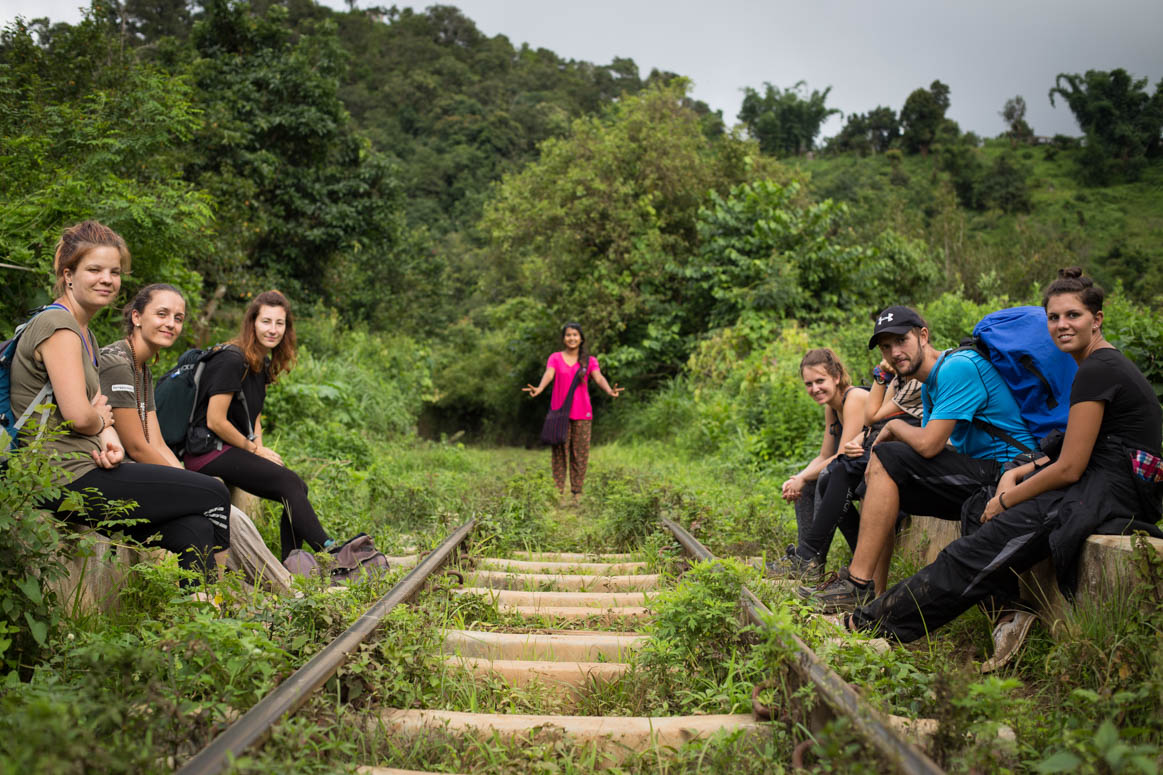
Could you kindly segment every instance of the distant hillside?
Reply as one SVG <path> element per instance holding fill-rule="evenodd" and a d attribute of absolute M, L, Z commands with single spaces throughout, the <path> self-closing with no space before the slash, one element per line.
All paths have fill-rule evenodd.
<path fill-rule="evenodd" d="M 924 239 L 944 260 L 947 274 L 960 282 L 968 295 L 980 299 L 999 292 L 1021 297 L 1063 265 L 1081 265 L 1110 287 L 1118 280 L 1135 300 L 1163 307 L 1163 187 L 1163 159 L 1154 159 L 1137 182 L 1095 187 L 1080 184 L 1076 170 L 1081 149 L 1053 145 L 1013 146 L 1009 139 L 995 139 L 978 146 L 936 147 L 929 156 L 905 155 L 895 151 L 863 157 L 855 154 L 829 155 L 787 162 L 809 176 L 811 193 L 850 204 L 857 227 L 870 238 L 885 228 Z"/>
<path fill-rule="evenodd" d="M 410 224 L 427 226 L 437 234 L 463 230 L 475 224 L 490 184 L 536 158 L 539 142 L 564 135 L 575 118 L 599 112 L 625 94 L 636 94 L 651 83 L 671 81 L 677 74 L 654 71 L 643 77 L 633 59 L 616 58 L 608 65 L 565 59 L 548 50 L 514 45 L 505 35 L 485 36 L 464 13 L 449 5 L 432 5 L 421 13 L 410 8 L 329 13 L 338 24 L 339 39 L 349 54 L 349 65 L 340 94 L 355 123 L 376 147 L 399 161 Z M 708 133 L 723 133 L 722 118 L 702 102 L 690 104 L 703 117 Z M 323 6 L 314 6 L 314 13 L 328 13 Z"/>

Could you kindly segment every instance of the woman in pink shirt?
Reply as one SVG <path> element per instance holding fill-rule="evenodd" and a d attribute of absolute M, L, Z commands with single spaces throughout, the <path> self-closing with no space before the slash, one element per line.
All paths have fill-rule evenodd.
<path fill-rule="evenodd" d="M 550 355 L 543 375 L 538 386 L 527 384 L 522 390 L 534 398 L 541 393 L 553 379 L 550 410 L 562 408 L 581 363 L 585 365 L 586 371 L 574 393 L 570 410 L 569 430 L 565 443 L 551 446 L 552 471 L 556 487 L 564 495 L 568 455 L 569 478 L 574 502 L 578 500 L 582 491 L 588 460 L 591 435 L 592 409 L 588 388 L 591 375 L 596 384 L 612 398 L 617 398 L 624 388 L 610 386 L 600 370 L 597 359 L 588 354 L 580 324 L 571 322 L 562 327 L 563 350 Z"/>

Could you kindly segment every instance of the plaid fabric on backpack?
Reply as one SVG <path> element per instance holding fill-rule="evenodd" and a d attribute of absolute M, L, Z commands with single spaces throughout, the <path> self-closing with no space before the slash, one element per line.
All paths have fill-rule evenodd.
<path fill-rule="evenodd" d="M 1145 450 L 1140 449 L 1131 451 L 1131 464 L 1133 473 L 1140 478 L 1151 483 L 1163 483 L 1163 459 Z"/>

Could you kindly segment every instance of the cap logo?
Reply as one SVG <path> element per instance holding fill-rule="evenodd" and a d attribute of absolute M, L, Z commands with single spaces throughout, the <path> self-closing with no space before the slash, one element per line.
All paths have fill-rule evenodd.
<path fill-rule="evenodd" d="M 893 322 L 893 313 L 890 312 L 878 318 L 877 325 L 882 325 L 887 322 Z"/>

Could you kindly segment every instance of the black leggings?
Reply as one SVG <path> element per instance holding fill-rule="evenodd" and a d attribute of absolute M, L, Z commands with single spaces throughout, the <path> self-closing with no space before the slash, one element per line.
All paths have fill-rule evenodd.
<path fill-rule="evenodd" d="M 826 558 L 837 528 L 841 532 L 854 552 L 859 526 L 859 514 L 853 502 L 853 492 L 862 480 L 868 458 L 867 454 L 856 460 L 840 457 L 832 461 L 819 477 L 815 497 L 815 512 L 811 524 L 801 534 L 797 552 L 803 560 L 816 560 L 823 566 L 826 562 Z"/>
<path fill-rule="evenodd" d="M 205 579 L 215 566 L 214 553 L 229 547 L 229 524 L 230 502 L 228 489 L 218 481 L 200 474 L 167 466 L 126 462 L 113 469 L 94 469 L 64 486 L 70 491 L 85 493 L 87 514 L 62 509 L 64 496 L 44 505 L 67 521 L 95 526 L 104 532 L 120 531 L 141 542 L 162 547 L 177 554 L 181 568 L 200 571 Z M 119 500 L 134 501 L 137 505 L 126 512 L 109 514 L 99 501 L 93 501 L 91 490 L 96 490 L 105 501 Z M 124 519 L 147 520 L 134 525 L 103 527 L 97 523 L 105 519 Z"/>
<path fill-rule="evenodd" d="M 281 559 L 285 560 L 291 551 L 299 548 L 304 541 L 314 550 L 322 549 L 329 537 L 322 527 L 308 499 L 308 486 L 294 471 L 252 453 L 230 446 L 222 454 L 202 467 L 200 473 L 222 478 L 228 485 L 235 486 L 261 497 L 282 502 L 284 509 L 280 525 Z"/>

